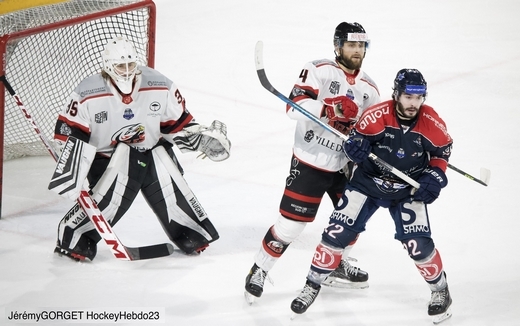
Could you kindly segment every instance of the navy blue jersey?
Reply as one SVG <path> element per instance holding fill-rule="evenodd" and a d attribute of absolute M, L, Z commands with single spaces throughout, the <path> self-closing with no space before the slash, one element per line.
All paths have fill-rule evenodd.
<path fill-rule="evenodd" d="M 451 153 L 452 139 L 448 133 L 445 124 L 432 107 L 422 104 L 417 118 L 408 129 L 403 129 L 397 118 L 395 101 L 390 100 L 368 108 L 359 119 L 353 130 L 354 137 L 364 137 L 369 141 L 372 147 L 372 153 L 409 176 L 416 181 L 427 166 L 438 167 L 445 172 L 447 167 L 449 157 Z M 367 195 L 378 198 L 393 200 L 400 200 L 409 196 L 411 187 L 405 182 L 379 166 L 371 160 L 367 159 L 358 165 L 353 174 L 350 184 Z"/>

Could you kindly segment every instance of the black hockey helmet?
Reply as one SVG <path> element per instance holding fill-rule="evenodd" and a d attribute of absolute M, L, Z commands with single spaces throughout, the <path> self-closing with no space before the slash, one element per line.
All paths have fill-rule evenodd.
<path fill-rule="evenodd" d="M 416 69 L 400 69 L 397 74 L 394 81 L 393 95 L 395 100 L 403 93 L 410 94 L 418 94 L 423 95 L 425 98 L 427 94 L 427 83 L 424 78 L 422 74 Z"/>
<path fill-rule="evenodd" d="M 366 32 L 362 25 L 356 22 L 352 23 L 345 22 L 341 22 L 336 28 L 334 34 L 334 45 L 340 48 L 342 47 L 345 41 L 364 41 L 367 48 L 370 42 L 369 41 L 366 35 Z M 359 35 L 363 33 L 365 35 Z"/>

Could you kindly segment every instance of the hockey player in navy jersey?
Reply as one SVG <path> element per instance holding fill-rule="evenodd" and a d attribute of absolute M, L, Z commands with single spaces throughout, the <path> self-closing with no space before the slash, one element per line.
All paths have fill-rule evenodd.
<path fill-rule="evenodd" d="M 452 147 L 452 139 L 448 133 L 444 122 L 433 108 L 424 103 L 427 93 L 427 84 L 420 72 L 415 69 L 402 69 L 397 73 L 394 83 L 393 99 L 373 106 L 367 109 L 356 123 L 343 147 L 346 156 L 356 163 L 350 182 L 346 187 L 338 204 L 330 217 L 329 226 L 324 230 L 321 241 L 316 249 L 304 288 L 291 305 L 291 309 L 298 314 L 304 313 L 314 301 L 320 290 L 321 284 L 334 269 L 340 264 L 342 251 L 364 231 L 366 223 L 379 207 L 387 208 L 395 224 L 395 238 L 403 244 L 418 270 L 432 291 L 431 300 L 428 307 L 428 314 L 434 316 L 434 322 L 439 322 L 451 316 L 450 307 L 452 300 L 450 295 L 441 257 L 432 240 L 427 205 L 434 202 L 448 182 L 445 174 Z M 368 158 L 370 153 L 374 153 L 381 159 L 408 175 L 420 184 L 419 188 L 415 189 Z"/>
<path fill-rule="evenodd" d="M 172 147 L 175 143 L 182 152 L 198 151 L 213 161 L 222 161 L 229 157 L 230 143 L 226 135 L 226 125 L 216 120 L 208 127 L 198 124 L 186 107 L 184 98 L 175 84 L 165 76 L 151 68 L 139 65 L 134 45 L 122 37 L 115 37 L 108 42 L 102 53 L 102 71 L 81 81 L 73 92 L 58 117 L 55 130 L 55 139 L 58 144 L 64 144 L 70 136 L 95 147 L 95 156 L 86 176 L 94 198 L 106 220 L 112 225 L 116 224 L 126 212 L 140 191 L 170 239 L 179 249 L 188 254 L 201 252 L 212 242 L 219 238 L 218 233 L 182 177 L 182 169 L 176 159 Z M 94 259 L 100 237 L 84 211 L 76 204 L 62 219 L 58 227 L 58 237 L 55 252 L 77 260 Z"/>
<path fill-rule="evenodd" d="M 348 178 L 350 160 L 342 153 L 342 142 L 341 138 L 325 130 L 319 125 L 287 105 L 286 110 L 287 115 L 296 122 L 293 150 L 289 174 L 279 208 L 280 215 L 275 223 L 268 229 L 261 242 L 260 248 L 254 259 L 254 263 L 246 277 L 245 292 L 246 299 L 250 304 L 263 293 L 264 282 L 267 274 L 290 245 L 301 233 L 307 224 L 314 221 L 323 196 L 327 194 L 335 207 L 340 197 Z M 304 65 L 289 97 L 310 112 L 343 133 L 348 134 L 351 126 L 365 108 L 380 102 L 379 92 L 375 83 L 361 68 L 370 41 L 364 29 L 359 23 L 342 22 L 336 27 L 333 38 L 335 60 L 323 59 L 309 62 Z M 350 264 L 347 259 L 351 246 L 345 248 L 344 258 L 324 284 L 339 287 L 367 287 L 368 273 Z"/>

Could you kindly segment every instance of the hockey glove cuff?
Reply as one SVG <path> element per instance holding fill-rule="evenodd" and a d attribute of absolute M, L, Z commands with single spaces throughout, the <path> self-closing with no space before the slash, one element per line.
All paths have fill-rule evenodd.
<path fill-rule="evenodd" d="M 422 174 L 417 181 L 420 185 L 419 189 L 415 192 L 414 197 L 414 201 L 421 201 L 426 204 L 430 204 L 434 202 L 438 197 L 442 188 L 446 186 L 448 182 L 447 178 L 445 174 L 440 168 L 436 167 L 429 167 L 424 170 Z"/>

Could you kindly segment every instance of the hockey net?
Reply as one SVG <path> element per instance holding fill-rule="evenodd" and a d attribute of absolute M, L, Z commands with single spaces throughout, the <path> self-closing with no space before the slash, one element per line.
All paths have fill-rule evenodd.
<path fill-rule="evenodd" d="M 49 139 L 53 138 L 54 128 L 58 113 L 65 104 L 67 98 L 81 80 L 101 70 L 101 53 L 107 41 L 115 36 L 124 36 L 134 44 L 138 53 L 139 64 L 154 66 L 155 30 L 155 5 L 152 0 L 71 0 L 65 1 L 53 0 L 53 4 L 3 13 L 0 17 L 0 49 L 3 61 L 0 70 L 0 76 L 4 74 L 24 103 L 43 135 Z M 1 150 L 3 146 L 3 160 L 9 160 L 25 156 L 40 155 L 48 155 L 48 152 L 2 85 L 0 86 L 0 127 L 3 131 Z"/>

